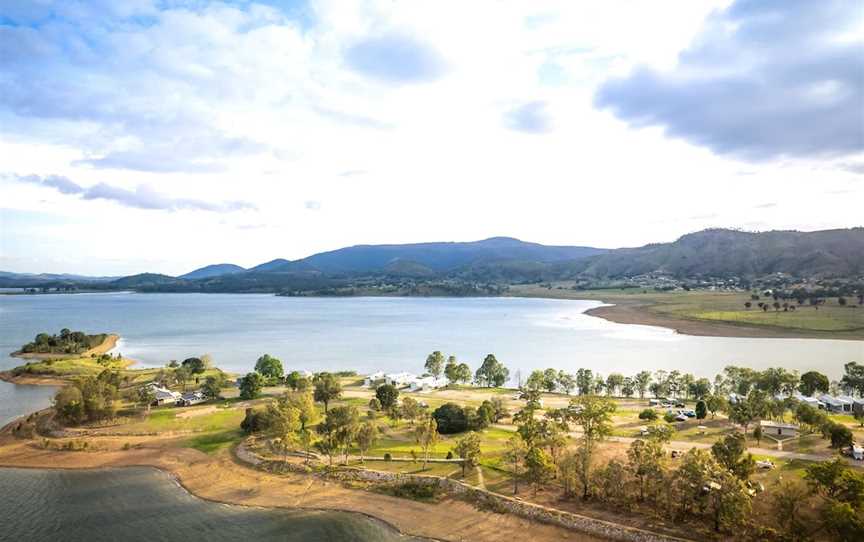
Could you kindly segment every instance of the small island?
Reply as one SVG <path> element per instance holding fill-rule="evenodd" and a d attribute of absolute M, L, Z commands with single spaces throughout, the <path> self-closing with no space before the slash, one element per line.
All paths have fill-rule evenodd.
<path fill-rule="evenodd" d="M 17 351 L 12 353 L 11 356 L 27 359 L 50 359 L 84 357 L 104 354 L 114 348 L 119 339 L 119 335 L 106 333 L 90 334 L 80 331 L 72 331 L 68 328 L 64 328 L 57 334 L 40 333 L 35 336 L 34 340 L 24 345 Z"/>

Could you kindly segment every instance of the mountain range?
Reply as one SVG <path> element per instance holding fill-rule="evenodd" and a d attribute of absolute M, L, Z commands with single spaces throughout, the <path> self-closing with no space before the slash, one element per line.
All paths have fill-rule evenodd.
<path fill-rule="evenodd" d="M 800 277 L 856 277 L 864 275 L 864 227 L 811 232 L 785 231 L 752 232 L 724 229 L 711 229 L 685 235 L 673 242 L 652 244 L 636 248 L 607 249 L 579 246 L 549 246 L 506 237 L 498 237 L 472 242 L 450 242 L 391 245 L 359 245 L 316 254 L 297 260 L 276 259 L 247 269 L 227 263 L 209 265 L 176 277 L 151 273 L 120 277 L 85 277 L 77 275 L 0 273 L 0 287 L 49 287 L 74 285 L 82 288 L 175 291 L 269 291 L 303 290 L 352 286 L 360 280 L 454 280 L 501 283 L 581 278 L 616 279 L 649 274 L 661 274 L 683 279 L 702 277 L 733 277 L 752 278 L 781 272 Z"/>

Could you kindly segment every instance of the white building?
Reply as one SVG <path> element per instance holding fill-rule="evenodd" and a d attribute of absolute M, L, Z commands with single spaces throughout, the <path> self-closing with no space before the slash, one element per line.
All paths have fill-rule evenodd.
<path fill-rule="evenodd" d="M 767 420 L 761 420 L 760 425 L 762 429 L 763 435 L 777 439 L 778 438 L 784 438 L 797 437 L 799 428 L 797 425 L 783 423 Z"/>
<path fill-rule="evenodd" d="M 412 373 L 404 372 L 398 373 L 389 373 L 384 375 L 384 383 L 392 385 L 398 388 L 407 386 L 418 377 Z"/>
<path fill-rule="evenodd" d="M 792 396 L 800 402 L 808 405 L 814 408 L 823 408 L 825 407 L 824 403 L 813 397 L 805 396 L 799 392 Z"/>
<path fill-rule="evenodd" d="M 157 406 L 172 404 L 176 404 L 181 398 L 181 393 L 173 391 L 154 385 L 152 387 L 155 398 L 153 404 Z"/>
<path fill-rule="evenodd" d="M 845 412 L 847 405 L 851 410 L 851 405 L 846 401 L 842 401 L 839 399 L 830 395 L 824 394 L 818 398 L 820 402 L 824 403 L 824 408 L 831 412 Z"/>
<path fill-rule="evenodd" d="M 446 378 L 436 378 L 433 376 L 417 377 L 409 383 L 409 391 L 413 392 L 420 391 L 427 391 L 444 387 L 448 384 Z"/>
<path fill-rule="evenodd" d="M 385 373 L 381 371 L 365 376 L 363 385 L 370 388 L 374 387 L 377 383 L 385 378 Z"/>

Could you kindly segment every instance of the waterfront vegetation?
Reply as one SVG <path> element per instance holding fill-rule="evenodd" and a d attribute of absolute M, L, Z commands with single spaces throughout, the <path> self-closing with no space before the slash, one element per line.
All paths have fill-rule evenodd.
<path fill-rule="evenodd" d="M 89 335 L 80 331 L 74 331 L 64 328 L 57 334 L 40 333 L 35 336 L 34 340 L 22 346 L 18 354 L 76 355 L 97 347 L 108 338 L 108 334 L 97 334 Z"/>
<path fill-rule="evenodd" d="M 779 368 L 758 371 L 732 365 L 711 380 L 676 371 L 641 371 L 633 375 L 598 374 L 584 367 L 572 373 L 552 368 L 516 377 L 517 388 L 504 388 L 508 367 L 491 354 L 479 362 L 472 386 L 467 384 L 458 363 L 437 352 L 429 355 L 424 366 L 432 373 L 452 376 L 446 388 L 413 392 L 390 385 L 367 388 L 354 372 L 306 374 L 284 366 L 280 360 L 264 354 L 236 387 L 205 355 L 137 374 L 114 358 L 106 365 L 85 357 L 62 376 L 72 383 L 57 393 L 55 422 L 62 422 L 65 439 L 79 444 L 65 449 L 95 453 L 104 448 L 100 439 L 153 439 L 219 457 L 243 441 L 257 453 L 277 461 L 301 463 L 314 472 L 347 467 L 446 477 L 539 504 L 671 533 L 723 538 L 734 535 L 769 540 L 811 539 L 845 540 L 864 529 L 864 475 L 836 453 L 864 437 L 859 420 L 850 414 L 831 414 L 796 402 L 794 392 L 864 394 L 864 365 L 848 363 L 843 379 L 833 382 L 814 370 L 801 375 Z M 179 391 L 213 385 L 212 401 L 193 407 L 149 406 L 138 391 L 149 381 Z M 801 427 L 802 437 L 781 442 L 754 430 L 761 420 L 795 422 Z M 756 469 L 758 459 L 773 461 L 773 469 Z M 435 499 L 409 491 L 401 496 L 423 500 Z M 656 398 L 665 406 L 649 405 L 648 398 Z M 696 413 L 682 419 L 678 409 Z"/>

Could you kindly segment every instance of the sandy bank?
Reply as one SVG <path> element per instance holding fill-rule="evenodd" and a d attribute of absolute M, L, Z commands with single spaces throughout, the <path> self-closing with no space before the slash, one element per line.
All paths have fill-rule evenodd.
<path fill-rule="evenodd" d="M 115 348 L 120 336 L 116 334 L 108 334 L 104 340 L 98 345 L 80 354 L 35 353 L 13 352 L 11 356 L 23 359 L 34 360 L 59 359 L 71 359 L 87 357 L 104 354 Z"/>
<path fill-rule="evenodd" d="M 637 301 L 626 301 L 614 300 L 615 305 L 599 307 L 587 310 L 585 314 L 605 319 L 616 323 L 654 326 L 667 328 L 681 334 L 697 336 L 723 337 L 760 338 L 818 338 L 825 339 L 836 338 L 836 332 L 831 333 L 793 329 L 784 329 L 775 327 L 739 325 L 725 322 L 717 322 L 680 318 L 656 313 L 649 309 L 649 304 Z M 849 339 L 856 339 L 850 335 Z"/>
<path fill-rule="evenodd" d="M 68 381 L 57 377 L 51 377 L 27 374 L 15 375 L 10 371 L 2 371 L 0 374 L 0 380 L 6 381 L 14 384 L 29 385 L 60 386 L 64 386 L 69 383 Z"/>
<path fill-rule="evenodd" d="M 345 511 L 359 513 L 379 519 L 406 534 L 440 540 L 464 540 L 496 542 L 509 539 L 517 533 L 530 533 L 533 542 L 568 540 L 580 542 L 593 542 L 599 539 L 557 527 L 533 522 L 512 515 L 481 511 L 466 502 L 450 499 L 433 504 L 398 498 L 357 489 L 349 489 L 338 483 L 304 475 L 274 475 L 241 466 L 226 452 L 213 457 L 190 448 L 180 448 L 135 438 L 99 439 L 100 445 L 111 448 L 96 452 L 64 452 L 41 449 L 36 442 L 4 436 L 0 440 L 0 466 L 34 468 L 67 468 L 72 469 L 135 466 L 150 466 L 168 471 L 188 490 L 198 497 L 213 501 L 240 505 L 298 509 Z M 125 442 L 142 442 L 142 447 L 125 450 L 120 449 Z"/>

